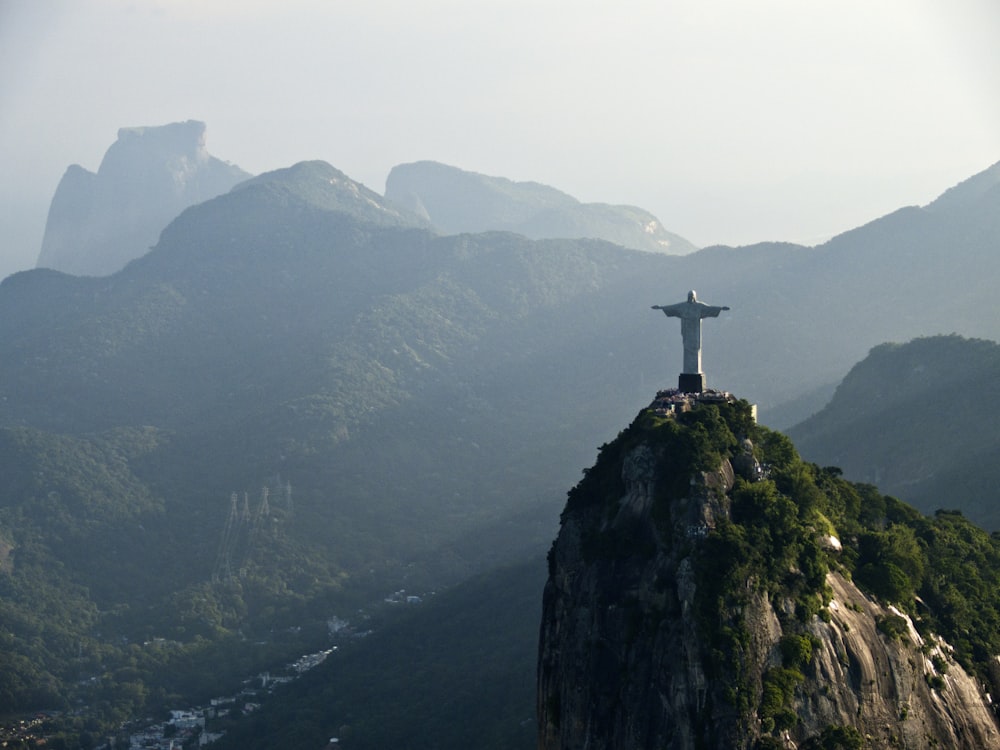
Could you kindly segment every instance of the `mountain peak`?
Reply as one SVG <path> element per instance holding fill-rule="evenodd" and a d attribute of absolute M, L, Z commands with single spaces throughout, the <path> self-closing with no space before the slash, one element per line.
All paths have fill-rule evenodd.
<path fill-rule="evenodd" d="M 562 238 L 592 238 L 601 239 L 633 249 L 670 254 L 686 254 L 696 249 L 690 242 L 666 230 L 655 216 L 641 208 L 597 203 L 584 204 L 564 192 L 538 182 L 516 182 L 503 177 L 487 176 L 432 161 L 421 161 L 392 167 L 386 183 L 386 198 L 425 218 L 446 234 L 510 231 L 535 239 Z"/>
<path fill-rule="evenodd" d="M 235 187 L 233 192 L 263 190 L 275 195 L 295 199 L 315 208 L 349 214 L 360 220 L 386 226 L 430 228 L 430 224 L 417 215 L 396 206 L 362 184 L 353 180 L 341 171 L 321 160 L 311 160 L 297 163 L 289 167 L 272 171 L 249 180 Z"/>
<path fill-rule="evenodd" d="M 156 241 L 163 228 L 184 209 L 225 192 L 250 175 L 237 167 L 210 156 L 205 147 L 205 123 L 190 120 L 161 126 L 120 128 L 116 142 L 108 149 L 96 174 L 78 165 L 70 165 L 60 182 L 51 203 L 37 266 L 51 268 L 73 274 L 99 276 L 119 270 L 130 260 L 144 255 Z"/>
<path fill-rule="evenodd" d="M 124 161 L 128 165 L 133 159 L 141 159 L 153 161 L 182 158 L 194 161 L 206 161 L 211 158 L 206 149 L 206 123 L 194 120 L 190 120 L 159 126 L 122 127 L 118 131 L 116 141 L 108 150 L 97 173 L 116 167 L 119 161 Z"/>
<path fill-rule="evenodd" d="M 948 596 L 992 615 L 992 605 L 976 597 L 981 582 L 952 582 L 944 593 L 922 575 L 959 524 L 980 550 L 992 549 L 990 537 L 955 515 L 931 521 L 872 487 L 851 485 L 835 471 L 803 463 L 786 437 L 755 425 L 747 402 L 704 404 L 684 413 L 661 414 L 653 404 L 611 443 L 602 447 L 596 463 L 569 495 L 558 536 L 549 554 L 549 577 L 545 588 L 538 665 L 539 749 L 606 747 L 738 750 L 765 748 L 861 747 L 866 735 L 874 747 L 995 747 L 1000 731 L 981 682 L 993 660 L 972 657 L 972 650 L 993 653 L 994 643 L 951 645 L 968 639 L 966 626 L 948 622 Z"/>

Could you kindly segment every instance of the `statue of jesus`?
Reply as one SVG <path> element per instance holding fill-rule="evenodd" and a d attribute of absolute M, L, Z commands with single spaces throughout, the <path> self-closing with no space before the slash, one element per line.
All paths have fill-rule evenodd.
<path fill-rule="evenodd" d="M 694 289 L 688 293 L 688 301 L 665 306 L 655 305 L 651 308 L 662 310 L 666 316 L 680 318 L 684 354 L 683 359 L 683 374 L 701 374 L 701 319 L 708 317 L 718 317 L 720 312 L 730 310 L 728 306 L 711 306 L 698 301 Z"/>

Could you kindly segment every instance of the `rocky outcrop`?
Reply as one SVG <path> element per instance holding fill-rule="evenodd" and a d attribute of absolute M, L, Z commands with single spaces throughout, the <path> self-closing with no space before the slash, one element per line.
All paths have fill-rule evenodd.
<path fill-rule="evenodd" d="M 706 591 L 717 585 L 706 572 L 706 542 L 720 524 L 731 521 L 731 493 L 739 480 L 728 456 L 712 472 L 677 465 L 675 449 L 631 429 L 603 452 L 583 483 L 570 494 L 560 531 L 550 553 L 539 648 L 538 703 L 540 750 L 598 748 L 719 749 L 860 747 L 883 748 L 984 748 L 1000 746 L 1000 734 L 990 699 L 980 684 L 957 664 L 943 640 L 924 641 L 905 615 L 866 596 L 844 573 L 832 569 L 826 576 L 826 607 L 817 614 L 799 617 L 793 600 L 764 592 L 751 577 L 743 581 L 742 604 L 718 616 L 705 607 Z M 808 644 L 790 669 L 788 649 Z M 835 538 L 822 541 L 832 555 L 840 548 Z M 781 712 L 767 703 L 785 701 Z"/>
<path fill-rule="evenodd" d="M 69 166 L 58 186 L 50 207 L 37 265 L 79 275 L 107 275 L 120 269 L 131 259 L 144 255 L 156 241 L 163 228 L 185 208 L 222 194 L 250 175 L 237 167 L 209 155 L 205 147 L 205 124 L 195 120 L 156 127 L 120 128 L 117 141 L 108 149 L 96 174 L 78 165 Z"/>
<path fill-rule="evenodd" d="M 809 625 L 809 632 L 821 646 L 814 650 L 810 675 L 794 707 L 808 736 L 829 725 L 854 725 L 873 747 L 928 748 L 988 748 L 1000 746 L 1000 736 L 989 697 L 981 690 L 979 684 L 951 659 L 949 646 L 942 641 L 926 642 L 914 628 L 908 617 L 894 608 L 878 605 L 840 574 L 831 574 L 827 580 L 834 594 L 829 604 L 830 622 L 815 618 Z M 906 631 L 888 637 L 879 626 L 895 617 L 906 622 Z"/>
<path fill-rule="evenodd" d="M 513 231 L 533 239 L 562 238 L 597 238 L 633 249 L 670 254 L 686 254 L 696 249 L 689 241 L 666 230 L 654 215 L 638 207 L 592 203 L 584 204 L 567 194 L 546 185 L 533 182 L 515 182 L 505 178 L 488 176 L 429 161 L 394 166 L 387 179 L 385 195 L 388 200 L 427 219 L 445 233 Z"/>

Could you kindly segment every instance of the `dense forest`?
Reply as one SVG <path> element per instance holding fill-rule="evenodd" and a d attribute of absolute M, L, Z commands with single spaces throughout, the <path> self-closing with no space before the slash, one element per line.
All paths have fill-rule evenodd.
<path fill-rule="evenodd" d="M 825 409 L 788 431 L 804 454 L 818 462 L 839 465 L 850 479 L 872 483 L 929 514 L 942 507 L 961 507 L 966 516 L 988 530 L 1000 530 L 1000 507 L 996 501 L 1000 475 L 993 457 L 1000 448 L 1000 437 L 995 430 L 1000 406 L 1000 347 L 995 342 L 952 335 L 919 338 L 906 343 L 889 343 L 873 348 L 867 357 L 849 372 Z"/>

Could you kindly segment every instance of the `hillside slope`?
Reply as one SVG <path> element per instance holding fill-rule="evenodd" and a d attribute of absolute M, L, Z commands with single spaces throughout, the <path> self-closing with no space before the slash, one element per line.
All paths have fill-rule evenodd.
<path fill-rule="evenodd" d="M 852 480 L 873 483 L 928 513 L 941 508 L 960 508 L 971 520 L 991 530 L 1000 529 L 1000 473 L 993 458 L 1000 448 L 996 427 L 1000 389 L 1000 346 L 990 341 L 966 339 L 955 335 L 915 339 L 905 344 L 886 344 L 876 347 L 846 375 L 827 407 L 789 431 L 804 456 L 820 464 L 839 466 Z"/>
<path fill-rule="evenodd" d="M 534 739 L 534 687 L 537 634 L 545 567 L 543 557 L 534 555 L 527 560 L 474 577 L 452 590 L 442 592 L 392 619 L 375 623 L 375 633 L 341 646 L 339 653 L 302 679 L 291 684 L 266 703 L 259 715 L 231 727 L 217 747 L 250 750 L 279 747 L 321 747 L 328 738 L 336 735 L 344 746 L 360 750 L 378 750 L 389 747 L 432 748 L 479 748 L 483 750 L 507 750 L 532 747 Z"/>

